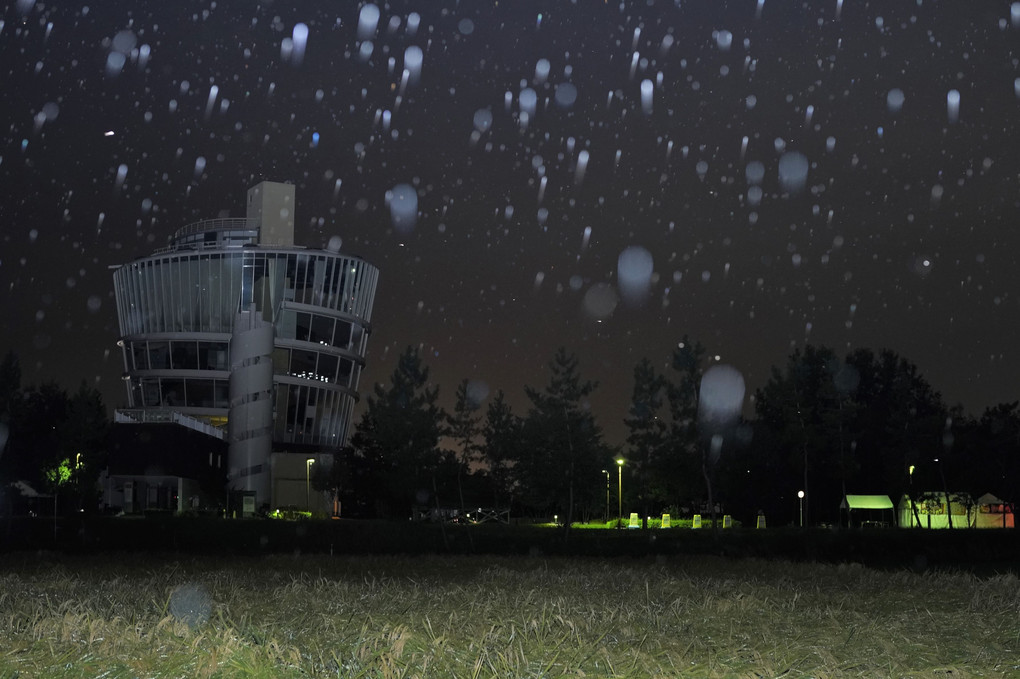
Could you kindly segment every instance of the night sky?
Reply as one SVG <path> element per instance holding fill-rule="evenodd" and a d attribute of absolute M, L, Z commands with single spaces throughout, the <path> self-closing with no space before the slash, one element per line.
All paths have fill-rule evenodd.
<path fill-rule="evenodd" d="M 559 2 L 398 2 L 367 7 L 349 2 L 150 2 L 103 0 L 87 7 L 22 0 L 5 5 L 0 26 L 0 309 L 5 320 L 0 350 L 19 353 L 25 385 L 55 379 L 71 390 L 83 379 L 100 387 L 109 408 L 125 405 L 110 267 L 149 254 L 181 226 L 201 218 L 244 215 L 246 189 L 264 179 L 296 184 L 296 242 L 324 248 L 332 236 L 382 270 L 361 392 L 389 376 L 403 347 L 419 345 L 449 407 L 457 381 L 468 377 L 505 392 L 523 414 L 523 385 L 545 386 L 549 359 L 560 344 L 579 354 L 582 374 L 601 383 L 591 403 L 611 442 L 620 444 L 635 362 L 646 356 L 663 370 L 684 333 L 742 372 L 751 391 L 803 343 L 894 350 L 913 362 L 950 404 L 962 403 L 968 412 L 1020 398 L 1020 292 L 1020 2 L 725 1 Z M 394 221 L 391 207 L 409 203 L 403 184 L 417 189 L 417 218 Z"/>

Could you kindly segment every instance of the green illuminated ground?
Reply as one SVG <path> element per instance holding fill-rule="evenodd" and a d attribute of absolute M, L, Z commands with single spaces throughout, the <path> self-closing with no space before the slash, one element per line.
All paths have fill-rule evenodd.
<path fill-rule="evenodd" d="M 981 579 L 968 574 L 885 572 L 860 567 L 698 557 L 631 559 L 550 559 L 515 557 L 262 557 L 254 559 L 42 556 L 6 556 L 0 563 L 0 676 L 42 677 L 677 677 L 955 677 L 1020 675 L 1020 583 L 1014 574 Z"/>

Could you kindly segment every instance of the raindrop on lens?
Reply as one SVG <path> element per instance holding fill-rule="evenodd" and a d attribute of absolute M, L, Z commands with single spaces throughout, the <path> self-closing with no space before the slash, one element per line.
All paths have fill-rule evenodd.
<path fill-rule="evenodd" d="M 597 283 L 587 290 L 582 301 L 582 309 L 587 316 L 595 320 L 604 320 L 611 316 L 618 302 L 617 296 L 611 285 L 604 283 Z M 573 286 L 573 277 L 571 281 Z"/>
<path fill-rule="evenodd" d="M 554 95 L 554 99 L 557 105 L 563 109 L 568 109 L 572 107 L 577 98 L 577 90 L 576 86 L 568 82 L 557 84 Z"/>
<path fill-rule="evenodd" d="M 403 234 L 409 233 L 416 225 L 418 206 L 418 199 L 416 190 L 410 184 L 398 184 L 388 193 L 387 198 L 389 205 L 392 225 L 397 232 Z"/>
<path fill-rule="evenodd" d="M 745 175 L 747 183 L 751 185 L 755 185 L 759 184 L 764 180 L 765 168 L 763 163 L 759 161 L 750 161 L 745 168 Z"/>
<path fill-rule="evenodd" d="M 380 9 L 375 5 L 370 3 L 363 6 L 359 15 L 357 34 L 358 39 L 364 41 L 374 37 L 376 32 L 380 15 Z"/>
<path fill-rule="evenodd" d="M 778 170 L 780 184 L 783 190 L 792 194 L 803 190 L 806 185 L 809 166 L 808 158 L 800 152 L 793 151 L 784 153 L 780 158 Z"/>
<path fill-rule="evenodd" d="M 903 91 L 898 88 L 893 88 L 887 94 L 886 101 L 889 112 L 894 114 L 900 112 L 903 106 L 905 99 Z"/>
<path fill-rule="evenodd" d="M 617 270 L 619 291 L 625 303 L 632 306 L 640 306 L 649 295 L 654 266 L 653 257 L 648 250 L 640 246 L 629 246 L 621 252 L 618 258 Z"/>
<path fill-rule="evenodd" d="M 126 62 L 126 58 L 125 55 L 118 52 L 110 52 L 107 57 L 106 64 L 106 75 L 110 77 L 116 77 L 121 73 Z"/>
<path fill-rule="evenodd" d="M 307 25 L 303 23 L 297 23 L 294 27 L 292 33 L 292 40 L 293 50 L 291 58 L 292 62 L 295 66 L 301 65 L 303 61 L 308 39 L 309 30 Z"/>
<path fill-rule="evenodd" d="M 653 109 L 653 99 L 654 85 L 650 79 L 644 79 L 641 83 L 640 87 L 641 97 L 641 103 L 642 109 L 645 114 L 651 114 Z"/>
<path fill-rule="evenodd" d="M 519 95 L 519 104 L 521 111 L 526 113 L 530 116 L 534 116 L 537 110 L 537 94 L 532 88 L 524 88 Z"/>
<path fill-rule="evenodd" d="M 485 133 L 491 128 L 493 120 L 493 115 L 490 109 L 479 109 L 475 111 L 473 118 L 473 124 L 475 129 L 480 133 Z"/>
<path fill-rule="evenodd" d="M 703 423 L 719 426 L 733 424 L 740 416 L 746 389 L 744 379 L 740 371 L 730 365 L 714 365 L 707 369 L 702 377 L 699 392 L 699 418 Z"/>
<path fill-rule="evenodd" d="M 952 89 L 947 94 L 947 115 L 949 123 L 952 124 L 958 122 L 960 111 L 960 94 L 958 90 Z"/>

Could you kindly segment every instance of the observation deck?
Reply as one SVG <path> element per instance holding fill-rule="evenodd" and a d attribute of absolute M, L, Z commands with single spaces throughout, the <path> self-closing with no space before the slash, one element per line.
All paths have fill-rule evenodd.
<path fill-rule="evenodd" d="M 177 230 L 169 240 L 168 245 L 155 251 L 153 254 L 163 254 L 176 251 L 233 248 L 237 248 L 258 243 L 261 224 L 256 220 L 245 218 L 220 218 L 216 219 L 206 219 L 191 223 Z"/>

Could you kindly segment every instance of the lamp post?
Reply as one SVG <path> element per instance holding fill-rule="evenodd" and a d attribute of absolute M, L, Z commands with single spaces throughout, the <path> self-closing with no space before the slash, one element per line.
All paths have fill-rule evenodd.
<path fill-rule="evenodd" d="M 601 470 L 606 476 L 607 481 L 606 490 L 606 502 L 605 521 L 607 524 L 610 512 L 610 476 L 608 470 Z"/>
<path fill-rule="evenodd" d="M 805 493 L 802 489 L 798 493 L 799 503 L 800 517 L 799 524 L 802 529 L 804 524 L 803 513 L 803 504 Z"/>
<path fill-rule="evenodd" d="M 306 510 L 310 512 L 311 511 L 310 504 L 310 468 L 315 462 L 315 458 L 307 458 L 306 461 Z"/>
<path fill-rule="evenodd" d="M 622 468 L 624 464 L 623 458 L 618 458 L 616 461 L 618 468 L 618 527 L 622 526 Z"/>

